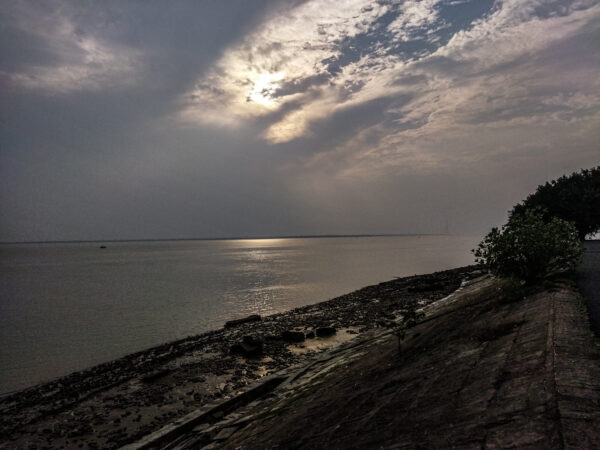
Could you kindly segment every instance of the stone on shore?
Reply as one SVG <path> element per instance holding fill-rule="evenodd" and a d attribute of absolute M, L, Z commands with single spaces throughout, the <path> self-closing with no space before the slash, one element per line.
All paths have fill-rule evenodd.
<path fill-rule="evenodd" d="M 147 383 L 153 382 L 171 373 L 171 369 L 160 369 L 151 372 L 141 377 L 141 381 Z"/>
<path fill-rule="evenodd" d="M 336 328 L 332 327 L 318 327 L 316 330 L 316 336 L 319 337 L 328 337 L 333 335 L 337 332 Z"/>
<path fill-rule="evenodd" d="M 244 318 L 227 321 L 224 326 L 225 328 L 229 328 L 246 323 L 253 322 L 261 321 L 262 319 L 260 315 L 254 314 L 255 315 L 251 315 Z"/>
<path fill-rule="evenodd" d="M 300 331 L 292 330 L 287 330 L 282 332 L 281 336 L 284 341 L 291 342 L 301 342 L 305 340 L 305 336 L 304 332 Z"/>
<path fill-rule="evenodd" d="M 251 336 L 244 336 L 242 342 L 235 344 L 230 347 L 230 352 L 234 354 L 250 357 L 262 355 L 263 351 L 263 343 Z"/>

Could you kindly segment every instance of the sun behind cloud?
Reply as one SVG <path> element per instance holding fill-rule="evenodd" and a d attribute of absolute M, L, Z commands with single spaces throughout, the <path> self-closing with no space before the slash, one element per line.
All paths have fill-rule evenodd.
<path fill-rule="evenodd" d="M 394 154 L 385 142 L 404 143 L 424 135 L 434 136 L 457 127 L 467 117 L 479 117 L 486 121 L 507 120 L 524 108 L 531 108 L 532 115 L 522 114 L 517 120 L 532 120 L 547 109 L 532 106 L 544 92 L 534 89 L 529 58 L 541 54 L 558 41 L 568 39 L 600 13 L 600 5 L 589 2 L 568 2 L 563 6 L 548 2 L 526 2 L 507 0 L 501 2 L 453 1 L 436 0 L 393 2 L 311 0 L 293 8 L 275 12 L 255 31 L 227 50 L 209 73 L 198 81 L 191 93 L 185 95 L 180 117 L 191 123 L 215 123 L 231 126 L 272 114 L 259 136 L 272 145 L 312 135 L 312 128 L 342 112 L 381 98 L 388 98 L 392 105 L 385 114 L 391 123 L 379 142 L 386 148 L 380 152 L 371 144 L 370 154 Z M 489 102 L 501 105 L 505 114 L 489 114 Z"/>
<path fill-rule="evenodd" d="M 267 107 L 275 107 L 276 102 L 273 96 L 279 86 L 278 82 L 282 80 L 286 75 L 282 72 L 277 73 L 267 73 L 259 75 L 254 83 L 251 91 L 247 98 L 247 102 L 254 102 Z"/>
<path fill-rule="evenodd" d="M 341 42 L 366 32 L 373 22 L 389 11 L 389 6 L 364 0 L 354 0 L 336 1 L 308 1 L 299 6 L 273 15 L 255 32 L 245 37 L 242 42 L 228 50 L 209 73 L 198 81 L 192 90 L 182 97 L 181 118 L 185 121 L 227 124 L 232 125 L 276 111 L 291 101 L 307 107 L 304 113 L 281 118 L 281 124 L 273 124 L 273 129 L 265 131 L 263 135 L 269 142 L 283 142 L 300 136 L 308 127 L 297 123 L 298 117 L 310 121 L 327 112 L 320 108 L 325 104 L 330 105 L 333 98 L 337 103 L 346 79 L 342 71 L 335 68 L 337 59 L 342 56 Z"/>

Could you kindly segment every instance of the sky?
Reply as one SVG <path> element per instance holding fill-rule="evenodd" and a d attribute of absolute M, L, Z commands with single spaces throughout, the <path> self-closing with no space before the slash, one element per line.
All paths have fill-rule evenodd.
<path fill-rule="evenodd" d="M 330 234 L 427 233 L 482 234 L 504 222 L 509 209 L 549 179 L 600 164 L 600 0 L 416 0 L 394 1 L 344 0 L 62 1 L 3 1 L 0 10 L 0 242 L 24 241 L 279 236 Z"/>

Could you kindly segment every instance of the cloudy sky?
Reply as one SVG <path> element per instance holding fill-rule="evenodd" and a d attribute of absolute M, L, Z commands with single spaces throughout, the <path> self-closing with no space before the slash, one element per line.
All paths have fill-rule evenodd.
<path fill-rule="evenodd" d="M 600 162 L 600 1 L 588 0 L 306 0 L 107 1 L 6 1 L 0 7 L 0 241 L 385 233 L 483 233 L 504 221 L 508 209 L 544 181 Z"/>

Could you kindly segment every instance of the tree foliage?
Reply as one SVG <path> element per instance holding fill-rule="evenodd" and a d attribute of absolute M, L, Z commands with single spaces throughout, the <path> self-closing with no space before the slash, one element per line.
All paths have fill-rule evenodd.
<path fill-rule="evenodd" d="M 578 231 L 573 224 L 557 217 L 546 219 L 547 212 L 539 208 L 529 208 L 518 214 L 513 214 L 507 224 L 500 229 L 494 227 L 474 251 L 476 262 L 485 265 L 489 271 L 498 276 L 515 278 L 523 280 L 528 284 L 532 284 L 555 272 L 573 269 L 580 262 L 583 252 L 583 248 L 578 237 Z"/>
<path fill-rule="evenodd" d="M 594 233 L 600 230 L 600 166 L 590 169 L 585 169 L 557 179 L 539 186 L 536 191 L 514 207 L 510 214 L 510 220 L 521 215 L 526 211 L 533 208 L 544 208 L 544 221 L 550 221 L 554 216 L 573 223 L 577 229 L 579 239 L 583 240 L 587 234 Z"/>

